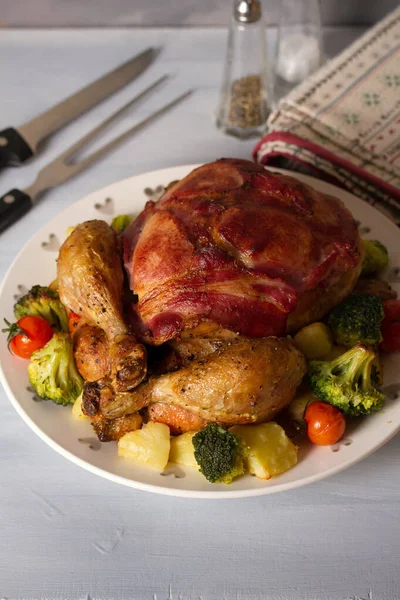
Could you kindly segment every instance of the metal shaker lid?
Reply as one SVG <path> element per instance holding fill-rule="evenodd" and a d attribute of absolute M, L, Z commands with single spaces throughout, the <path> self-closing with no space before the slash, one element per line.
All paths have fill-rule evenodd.
<path fill-rule="evenodd" d="M 238 21 L 244 23 L 252 23 L 260 20 L 261 16 L 261 6 L 259 0 L 236 0 L 234 7 L 234 18 Z"/>

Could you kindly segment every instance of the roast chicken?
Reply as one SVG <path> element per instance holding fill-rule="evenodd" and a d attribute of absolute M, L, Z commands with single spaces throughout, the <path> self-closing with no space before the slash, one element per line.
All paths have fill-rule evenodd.
<path fill-rule="evenodd" d="M 115 439 L 138 424 L 138 417 L 167 423 L 174 433 L 202 428 L 208 421 L 228 425 L 269 421 L 291 401 L 305 373 L 305 359 L 286 334 L 322 317 L 353 288 L 361 270 L 362 248 L 355 221 L 339 200 L 322 194 L 293 178 L 269 172 L 249 161 L 225 159 L 201 167 L 170 187 L 158 202 L 151 201 L 119 238 L 104 221 L 89 221 L 78 226 L 61 246 L 58 262 L 58 280 L 60 296 L 66 307 L 80 315 L 79 325 L 72 336 L 77 367 L 84 378 L 83 410 L 89 416 L 101 440 Z M 124 294 L 124 277 L 121 256 L 133 298 L 127 303 Z"/>

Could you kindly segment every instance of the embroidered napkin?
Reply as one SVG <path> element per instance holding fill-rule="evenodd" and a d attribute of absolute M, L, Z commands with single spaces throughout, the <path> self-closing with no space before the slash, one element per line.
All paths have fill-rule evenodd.
<path fill-rule="evenodd" d="M 282 99 L 268 119 L 268 132 L 254 148 L 254 158 L 261 163 L 305 172 L 341 186 L 374 205 L 400 225 L 400 9 L 397 9 L 339 55 L 328 63 Z"/>

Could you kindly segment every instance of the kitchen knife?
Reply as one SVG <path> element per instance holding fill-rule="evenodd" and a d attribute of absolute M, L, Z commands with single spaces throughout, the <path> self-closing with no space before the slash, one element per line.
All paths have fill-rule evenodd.
<path fill-rule="evenodd" d="M 9 166 L 17 166 L 32 157 L 36 152 L 39 143 L 44 139 L 134 79 L 146 69 L 154 60 L 160 51 L 154 48 L 150 48 L 143 52 L 98 79 L 30 121 L 16 128 L 10 127 L 0 131 L 0 169 Z"/>
<path fill-rule="evenodd" d="M 33 184 L 24 190 L 14 188 L 0 198 L 0 233 L 5 230 L 23 216 L 36 204 L 42 193 L 56 186 L 70 178 L 89 166 L 130 136 L 143 128 L 170 110 L 190 95 L 193 91 L 189 90 L 182 94 L 121 134 L 88 156 L 77 162 L 72 162 L 73 157 L 78 153 L 114 120 L 131 107 L 167 78 L 163 76 L 124 106 L 71 146 L 49 164 L 42 168 Z"/>

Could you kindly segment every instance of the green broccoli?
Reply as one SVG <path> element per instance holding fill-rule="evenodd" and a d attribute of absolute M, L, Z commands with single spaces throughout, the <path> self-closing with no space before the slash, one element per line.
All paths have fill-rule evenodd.
<path fill-rule="evenodd" d="M 379 272 L 387 266 L 389 261 L 388 252 L 387 248 L 380 242 L 376 240 L 362 240 L 364 248 L 364 257 L 362 269 L 362 275 L 368 275 Z"/>
<path fill-rule="evenodd" d="M 205 476 L 207 480 L 213 483 L 221 483 L 230 484 L 234 478 L 244 473 L 244 464 L 243 460 L 247 453 L 247 447 L 242 439 L 233 433 L 214 423 L 210 423 L 205 428 L 194 435 L 192 441 L 194 449 L 194 456 L 200 468 L 200 472 Z"/>
<path fill-rule="evenodd" d="M 129 215 L 123 214 L 115 217 L 112 221 L 111 226 L 117 234 L 121 233 L 123 230 L 127 228 L 130 223 L 132 219 Z"/>
<path fill-rule="evenodd" d="M 382 408 L 384 401 L 384 395 L 375 386 L 378 379 L 377 373 L 372 364 L 376 354 L 371 348 L 358 344 L 337 358 L 332 361 L 309 361 L 308 366 L 308 378 L 313 393 L 322 400 L 334 405 L 345 413 L 352 416 L 367 415 Z"/>
<path fill-rule="evenodd" d="M 30 383 L 39 397 L 47 400 L 51 400 L 57 404 L 66 405 L 74 402 L 83 389 L 83 381 L 76 368 L 74 360 L 71 340 L 68 334 L 63 332 L 59 332 L 54 334 L 51 340 L 42 348 L 36 351 L 32 354 L 28 368 Z"/>
<path fill-rule="evenodd" d="M 14 314 L 17 320 L 22 317 L 28 315 L 35 315 L 44 318 L 55 330 L 68 331 L 68 317 L 65 308 L 61 302 L 57 291 L 48 287 L 34 285 L 28 293 L 19 299 L 14 306 Z"/>
<path fill-rule="evenodd" d="M 334 339 L 336 343 L 350 348 L 359 343 L 374 345 L 382 342 L 381 327 L 381 323 L 384 317 L 383 305 L 381 299 L 376 296 L 364 294 L 351 295 L 333 309 L 328 318 L 328 324 L 332 331 Z"/>

